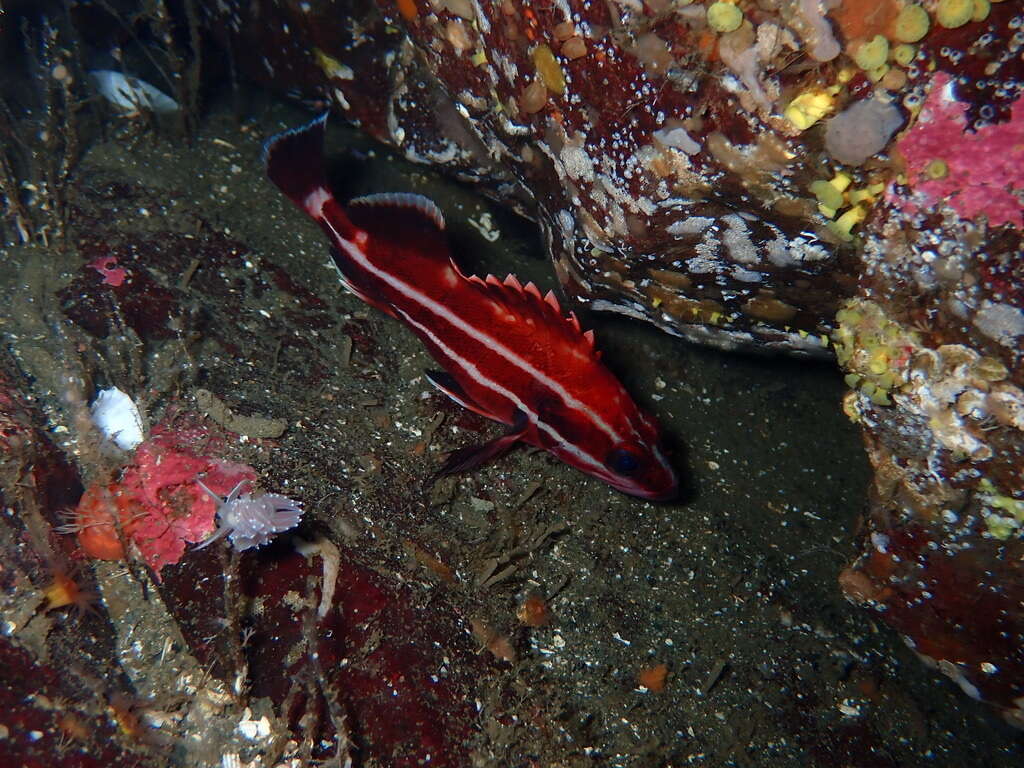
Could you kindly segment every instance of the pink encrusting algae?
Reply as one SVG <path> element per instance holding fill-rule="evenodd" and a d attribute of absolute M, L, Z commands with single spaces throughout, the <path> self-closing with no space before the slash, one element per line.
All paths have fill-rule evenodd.
<path fill-rule="evenodd" d="M 143 559 L 158 576 L 163 566 L 178 563 L 189 545 L 201 542 L 215 529 L 216 504 L 195 481 L 198 477 L 213 493 L 226 495 L 241 482 L 253 482 L 258 475 L 252 467 L 195 452 L 191 446 L 203 445 L 208 432 L 201 426 L 179 428 L 157 425 L 150 438 L 136 449 L 132 463 L 122 471 L 121 478 L 104 489 L 94 486 L 87 491 L 77 509 L 74 527 L 78 529 L 79 539 L 86 554 L 104 559 L 119 559 L 125 556 L 114 523 L 114 508 L 119 516 L 123 535 L 136 546 Z"/>
<path fill-rule="evenodd" d="M 1009 121 L 980 127 L 974 132 L 969 131 L 965 111 L 969 105 L 955 99 L 952 77 L 940 71 L 935 77 L 917 122 L 896 144 L 906 163 L 906 183 L 914 192 L 906 198 L 890 189 L 889 200 L 910 213 L 923 213 L 934 209 L 937 204 L 947 203 L 964 219 L 969 220 L 985 213 L 991 226 L 1010 223 L 1019 228 L 1024 226 L 1024 107 L 1018 101 L 1012 108 Z"/>
<path fill-rule="evenodd" d="M 103 278 L 103 284 L 119 287 L 124 283 L 127 277 L 127 270 L 123 267 L 117 266 L 117 259 L 115 256 L 108 255 L 101 256 L 88 263 L 88 267 L 97 271 Z"/>

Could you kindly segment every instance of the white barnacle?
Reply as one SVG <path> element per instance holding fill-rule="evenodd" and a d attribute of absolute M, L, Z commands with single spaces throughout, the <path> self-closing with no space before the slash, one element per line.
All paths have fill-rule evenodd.
<path fill-rule="evenodd" d="M 215 532 L 195 548 L 200 549 L 227 535 L 234 549 L 241 551 L 266 544 L 275 534 L 291 529 L 299 523 L 303 512 L 301 503 L 279 494 L 264 494 L 257 496 L 240 492 L 247 480 L 240 481 L 224 499 L 197 479 L 196 484 L 217 503 L 218 526 Z"/>

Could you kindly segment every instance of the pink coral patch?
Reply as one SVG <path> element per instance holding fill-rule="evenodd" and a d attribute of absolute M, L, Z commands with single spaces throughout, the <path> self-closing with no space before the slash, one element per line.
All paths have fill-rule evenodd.
<path fill-rule="evenodd" d="M 211 490 L 225 497 L 240 480 L 255 481 L 257 474 L 252 467 L 197 453 L 190 447 L 208 442 L 199 439 L 204 431 L 200 428 L 171 429 L 158 427 L 153 430 L 153 436 L 137 448 L 133 463 L 125 469 L 120 484 L 121 492 L 128 495 L 142 511 L 131 529 L 131 537 L 145 560 L 158 575 L 163 566 L 179 562 L 189 544 L 203 541 L 215 528 L 216 505 L 195 483 L 200 476 Z"/>
<path fill-rule="evenodd" d="M 117 261 L 116 257 L 110 256 L 101 256 L 90 262 L 87 266 L 99 272 L 103 279 L 103 283 L 111 286 L 118 287 L 123 284 L 127 276 L 127 270 L 122 267 L 116 267 Z"/>
<path fill-rule="evenodd" d="M 964 219 L 973 219 L 983 212 L 992 226 L 1009 223 L 1019 228 L 1024 224 L 1021 196 L 1024 192 L 1024 109 L 1018 101 L 1013 108 L 1009 122 L 985 126 L 972 133 L 967 131 L 966 104 L 955 100 L 952 91 L 952 79 L 941 71 L 936 76 L 917 122 L 896 144 L 906 161 L 907 183 L 915 193 L 908 199 L 897 198 L 890 189 L 890 201 L 913 213 L 927 212 L 945 201 Z M 944 161 L 949 172 L 941 178 L 930 178 L 926 171 L 931 162 Z"/>

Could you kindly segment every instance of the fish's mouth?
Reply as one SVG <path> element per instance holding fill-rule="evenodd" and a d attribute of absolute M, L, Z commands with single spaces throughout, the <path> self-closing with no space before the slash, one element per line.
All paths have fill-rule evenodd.
<path fill-rule="evenodd" d="M 675 500 L 679 497 L 680 491 L 678 483 L 674 483 L 669 489 L 662 491 L 649 491 L 635 494 L 647 500 L 652 501 L 666 502 Z"/>
<path fill-rule="evenodd" d="M 626 484 L 615 482 L 610 483 L 614 488 L 627 495 L 644 499 L 650 501 L 666 502 L 674 500 L 678 498 L 680 494 L 680 489 L 678 481 L 673 477 L 672 483 L 666 488 L 654 489 L 634 484 Z"/>

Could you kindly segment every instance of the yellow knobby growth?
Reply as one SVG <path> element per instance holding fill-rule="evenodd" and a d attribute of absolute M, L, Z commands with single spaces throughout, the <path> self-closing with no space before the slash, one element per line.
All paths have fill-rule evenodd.
<path fill-rule="evenodd" d="M 901 43 L 914 43 L 920 41 L 927 33 L 930 26 L 930 18 L 927 12 L 922 6 L 914 4 L 906 6 L 902 9 L 896 19 L 892 29 L 893 37 Z"/>
<path fill-rule="evenodd" d="M 909 350 L 916 349 L 918 344 L 915 334 L 907 331 L 887 318 L 877 304 L 863 299 L 852 299 L 836 315 L 837 327 L 832 339 L 838 362 L 848 372 L 845 377 L 847 385 L 858 390 L 879 405 L 891 405 L 890 395 L 907 381 L 906 372 L 910 359 Z"/>
<path fill-rule="evenodd" d="M 852 182 L 852 177 L 847 173 L 839 170 L 829 182 L 833 186 L 840 192 L 844 192 L 849 187 Z"/>
<path fill-rule="evenodd" d="M 869 185 L 866 187 L 850 191 L 847 196 L 847 200 L 852 206 L 862 202 L 873 203 L 876 198 L 885 188 L 885 184 L 881 182 Z"/>
<path fill-rule="evenodd" d="M 940 0 L 936 9 L 936 18 L 939 24 L 946 28 L 958 28 L 970 21 L 975 12 L 974 0 Z"/>
<path fill-rule="evenodd" d="M 710 28 L 719 33 L 731 32 L 739 28 L 743 20 L 743 12 L 735 5 L 728 2 L 715 2 L 707 8 L 707 21 Z"/>
<path fill-rule="evenodd" d="M 532 58 L 537 71 L 548 90 L 559 95 L 564 95 L 566 85 L 564 75 L 561 66 L 548 45 L 541 44 L 532 52 Z"/>
<path fill-rule="evenodd" d="M 948 163 L 941 159 L 934 159 L 929 162 L 925 168 L 925 175 L 930 179 L 942 179 L 947 177 L 949 173 Z"/>
<path fill-rule="evenodd" d="M 842 214 L 839 218 L 834 221 L 829 223 L 831 231 L 846 243 L 853 239 L 852 228 L 865 219 L 867 215 L 867 209 L 861 205 L 855 205 Z"/>
<path fill-rule="evenodd" d="M 917 54 L 917 48 L 912 45 L 904 43 L 894 47 L 891 54 L 893 61 L 903 67 L 908 67 L 913 61 Z"/>
<path fill-rule="evenodd" d="M 1006 540 L 1012 535 L 1024 532 L 1024 500 L 998 493 L 996 487 L 987 479 L 982 479 L 979 484 L 980 498 L 984 508 L 983 514 L 989 534 L 1000 540 Z"/>
<path fill-rule="evenodd" d="M 840 208 L 844 206 L 844 197 L 842 191 L 830 182 L 823 179 L 819 179 L 810 184 L 809 189 L 815 196 L 821 205 L 832 210 L 832 214 L 826 214 L 832 216 Z"/>
<path fill-rule="evenodd" d="M 880 68 L 885 64 L 889 54 L 889 41 L 881 35 L 876 35 L 873 39 L 861 42 L 856 48 L 853 55 L 854 60 L 861 69 L 868 71 Z"/>
<path fill-rule="evenodd" d="M 831 112 L 834 107 L 834 95 L 828 91 L 817 89 L 813 89 L 800 94 L 786 107 L 783 114 L 792 124 L 802 131 L 809 128 Z"/>

